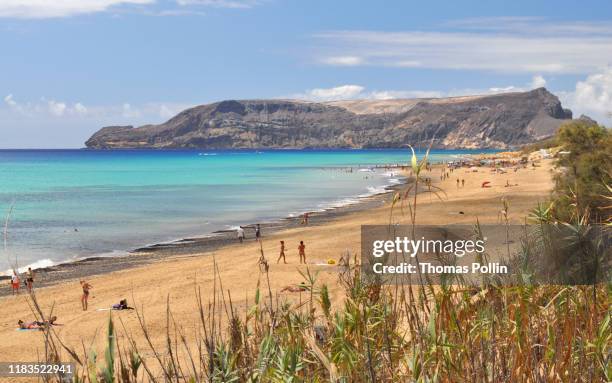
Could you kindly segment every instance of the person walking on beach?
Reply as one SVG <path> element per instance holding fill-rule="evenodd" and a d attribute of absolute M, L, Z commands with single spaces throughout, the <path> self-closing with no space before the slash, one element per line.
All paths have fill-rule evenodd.
<path fill-rule="evenodd" d="M 20 281 L 19 277 L 16 272 L 17 271 L 13 271 L 13 275 L 11 276 L 11 280 L 12 294 L 15 295 L 15 294 L 19 294 L 20 285 Z"/>
<path fill-rule="evenodd" d="M 300 243 L 298 247 L 299 255 L 300 259 L 300 263 L 302 263 L 302 259 L 304 264 L 306 264 L 306 262 L 305 245 L 303 241 L 300 241 Z"/>
<path fill-rule="evenodd" d="M 280 243 L 281 247 L 279 256 L 277 260 L 277 265 L 282 257 L 284 264 L 287 264 L 285 254 L 285 244 L 283 240 L 281 240 Z"/>
<path fill-rule="evenodd" d="M 261 231 L 260 224 L 257 224 L 256 227 L 255 236 L 257 241 L 260 241 L 261 237 Z"/>
<path fill-rule="evenodd" d="M 465 180 L 463 178 L 461 181 L 461 187 L 463 188 L 465 184 Z"/>
<path fill-rule="evenodd" d="M 457 178 L 456 183 L 457 189 L 459 189 L 460 185 L 460 180 L 458 179 Z"/>
<path fill-rule="evenodd" d="M 237 237 L 240 243 L 243 243 L 243 241 L 245 237 L 245 233 L 243 228 L 241 227 L 243 226 L 239 226 L 239 228 L 237 230 Z"/>
<path fill-rule="evenodd" d="M 308 225 L 308 222 L 309 216 L 308 212 L 305 212 L 303 215 L 302 224 L 307 225 Z"/>
<path fill-rule="evenodd" d="M 80 283 L 82 290 L 83 293 L 81 299 L 82 307 L 83 311 L 86 311 L 88 307 L 88 300 L 90 289 L 94 287 L 87 282 L 81 279 Z"/>
<path fill-rule="evenodd" d="M 30 266 L 28 269 L 26 275 L 26 285 L 29 293 L 30 292 L 31 292 L 33 287 L 34 279 L 34 273 Z"/>

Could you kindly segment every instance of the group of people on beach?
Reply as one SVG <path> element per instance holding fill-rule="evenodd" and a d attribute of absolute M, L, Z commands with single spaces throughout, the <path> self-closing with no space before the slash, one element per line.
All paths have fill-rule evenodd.
<path fill-rule="evenodd" d="M 305 251 L 306 247 L 303 241 L 300 241 L 298 248 L 298 252 L 300 263 L 306 263 L 306 256 Z M 277 265 L 282 258 L 283 263 L 287 264 L 285 251 L 286 249 L 284 240 L 280 240 L 280 249 L 279 256 L 277 260 Z M 239 226 L 237 230 L 237 237 L 240 243 L 244 242 L 245 236 L 245 232 L 243 227 Z M 259 223 L 255 227 L 255 239 L 260 242 L 261 239 L 261 227 Z M 301 224 L 306 225 L 308 224 L 308 213 L 305 213 L 302 218 Z"/>
<path fill-rule="evenodd" d="M 80 285 L 82 290 L 81 301 L 82 310 L 85 311 L 88 309 L 88 302 L 90 291 L 93 287 L 91 284 L 84 280 L 80 280 Z M 11 277 L 10 283 L 13 295 L 19 294 L 21 281 L 19 275 L 15 269 Z M 30 266 L 25 274 L 25 280 L 24 282 L 29 293 L 31 293 L 33 289 L 34 281 L 34 272 Z M 127 307 L 127 301 L 123 300 L 119 302 L 119 306 L 123 307 L 123 306 Z M 25 324 L 27 325 L 29 323 L 35 323 L 33 322 L 29 322 Z M 21 321 L 19 322 L 26 323 Z"/>
<path fill-rule="evenodd" d="M 237 239 L 241 244 L 246 238 L 245 231 L 243 226 L 239 226 L 236 230 Z M 308 225 L 309 223 L 309 214 L 310 213 L 306 212 L 301 215 L 301 219 L 300 224 L 303 225 Z M 255 228 L 255 238 L 258 242 L 261 238 L 261 225 L 256 223 Z"/>
<path fill-rule="evenodd" d="M 238 240 L 241 244 L 246 239 L 244 227 L 240 225 L 236 231 Z M 261 237 L 261 227 L 259 223 L 255 227 L 255 238 L 258 242 L 259 241 Z"/>
<path fill-rule="evenodd" d="M 21 284 L 21 280 L 16 270 L 13 270 L 13 274 L 12 274 L 10 282 L 12 293 L 14 295 L 19 294 Z M 25 274 L 25 279 L 24 283 L 28 291 L 28 292 L 32 292 L 34 281 L 34 273 L 30 266 Z"/>
<path fill-rule="evenodd" d="M 306 258 L 305 249 L 306 247 L 303 241 L 300 241 L 299 245 L 298 246 L 298 255 L 299 253 L 300 264 L 302 263 L 306 264 Z M 280 240 L 280 251 L 279 256 L 277 260 L 277 265 L 280 261 L 282 257 L 284 264 L 287 264 L 285 252 L 285 244 L 284 240 Z"/>

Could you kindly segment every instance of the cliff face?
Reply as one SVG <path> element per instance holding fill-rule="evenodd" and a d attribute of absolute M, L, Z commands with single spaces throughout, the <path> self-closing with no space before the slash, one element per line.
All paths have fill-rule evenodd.
<path fill-rule="evenodd" d="M 233 148 L 364 148 L 402 147 L 406 145 L 427 144 L 433 139 L 435 148 L 504 148 L 527 143 L 551 136 L 563 121 L 572 118 L 571 111 L 562 108 L 558 98 L 542 87 L 529 92 L 437 99 L 391 100 L 387 101 L 373 100 L 342 101 L 325 103 L 278 100 L 231 100 L 199 106 L 185 110 L 163 124 L 142 126 L 137 128 L 130 126 L 114 126 L 102 128 L 85 143 L 88 148 L 197 148 L 210 149 Z"/>

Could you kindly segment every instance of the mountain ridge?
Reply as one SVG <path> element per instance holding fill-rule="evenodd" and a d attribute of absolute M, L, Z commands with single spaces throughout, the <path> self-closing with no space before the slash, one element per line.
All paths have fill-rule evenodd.
<path fill-rule="evenodd" d="M 389 148 L 432 143 L 434 148 L 496 148 L 501 149 L 529 143 L 552 136 L 562 123 L 572 118 L 572 112 L 562 107 L 558 98 L 543 87 L 531 91 L 446 98 L 397 99 L 387 100 L 353 100 L 322 102 L 277 99 L 229 100 L 196 106 L 185 110 L 161 124 L 139 126 L 107 126 L 93 134 L 85 143 L 88 148 L 106 149 L 121 148 L 191 148 L 214 149 L 249 148 Z"/>

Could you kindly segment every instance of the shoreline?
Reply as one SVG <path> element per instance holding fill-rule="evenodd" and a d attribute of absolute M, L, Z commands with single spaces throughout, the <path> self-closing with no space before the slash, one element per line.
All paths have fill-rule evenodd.
<path fill-rule="evenodd" d="M 123 255 L 111 256 L 94 255 L 75 260 L 70 260 L 52 265 L 34 269 L 36 276 L 36 288 L 43 288 L 56 285 L 69 280 L 107 274 L 117 271 L 129 269 L 147 265 L 164 259 L 197 257 L 204 256 L 208 253 L 233 244 L 237 244 L 236 231 L 231 229 L 222 229 L 200 236 L 190 236 L 169 241 L 147 245 L 130 250 L 116 251 Z M 316 219 L 305 226 L 301 224 L 301 215 L 295 216 L 287 216 L 267 222 L 260 222 L 263 237 L 285 230 L 293 228 L 319 226 L 341 218 L 346 215 L 357 212 L 364 211 L 383 204 L 390 200 L 389 195 L 409 183 L 411 179 L 404 174 L 405 165 L 394 164 L 385 168 L 394 169 L 401 173 L 391 178 L 399 181 L 384 185 L 382 191 L 367 195 L 358 195 L 352 198 L 355 202 L 314 211 L 309 211 L 309 220 Z M 254 230 L 256 222 L 242 225 L 245 229 L 245 242 L 254 242 Z M 7 289 L 0 289 L 0 297 L 9 296 L 11 291 Z M 0 275 L 0 281 L 10 281 L 10 275 Z M 384 168 L 386 167 L 378 165 L 371 168 Z"/>
<path fill-rule="evenodd" d="M 85 344 L 102 351 L 106 338 L 99 335 L 108 324 L 109 308 L 123 298 L 147 315 L 147 328 L 154 344 L 165 344 L 166 313 L 170 310 L 174 318 L 180 318 L 180 323 L 188 338 L 194 335 L 200 319 L 196 302 L 219 302 L 219 290 L 230 292 L 232 304 L 240 315 L 248 313 L 262 286 L 272 299 L 298 306 L 305 300 L 303 293 L 287 291 L 287 287 L 302 283 L 308 274 L 315 276 L 318 286 L 327 285 L 331 305 L 342 304 L 346 293 L 339 279 L 339 267 L 327 264 L 330 259 L 338 261 L 343 256 L 358 258 L 361 251 L 361 226 L 366 225 L 410 224 L 410 216 L 405 208 L 390 209 L 394 194 L 389 189 L 387 193 L 364 199 L 358 204 L 312 216 L 309 226 L 299 225 L 299 218 L 284 219 L 263 228 L 263 242 L 255 242 L 252 231 L 247 231 L 248 240 L 241 245 L 231 231 L 198 243 L 190 240 L 176 246 L 155 247 L 155 251 L 106 260 L 88 260 L 55 270 L 49 277 L 40 272 L 35 284 L 36 299 L 42 311 L 56 315 L 63 325 L 56 330 L 67 346 L 79 349 Z M 418 223 L 423 225 L 497 223 L 502 199 L 510 205 L 510 222 L 520 224 L 538 202 L 546 200 L 553 186 L 551 160 L 543 160 L 538 167 L 519 168 L 516 172 L 498 173 L 485 166 L 476 172 L 466 168 L 456 170 L 450 178 L 440 180 L 440 168 L 424 173 L 445 192 L 441 201 L 431 195 L 423 194 L 419 199 Z M 14 337 L 17 320 L 34 320 L 28 294 L 23 290 L 18 296 L 2 295 L 0 299 L 9 309 L 0 324 L 0 335 L 9 340 L 0 346 L 0 353 L 6 361 L 21 360 L 41 352 L 40 332 L 22 332 Z M 114 312 L 139 346 L 145 347 L 146 343 L 135 311 Z M 79 300 L 82 292 L 78 282 L 82 278 L 93 286 L 89 310 L 83 312 Z M 306 246 L 307 264 L 299 263 L 298 244 L 302 241 Z M 279 260 L 279 243 L 284 240 L 287 264 Z M 269 267 L 263 273 L 258 261 L 263 252 Z M 465 178 L 465 187 L 457 187 L 456 178 Z M 482 181 L 491 181 L 491 187 L 481 188 Z M 11 293 L 7 282 L 3 291 Z M 507 181 L 516 186 L 506 188 Z"/>

